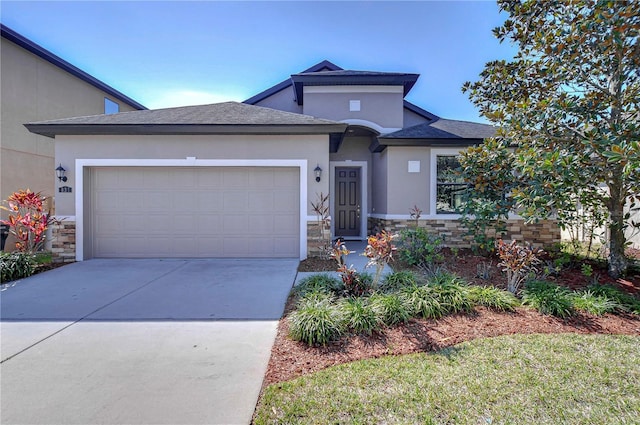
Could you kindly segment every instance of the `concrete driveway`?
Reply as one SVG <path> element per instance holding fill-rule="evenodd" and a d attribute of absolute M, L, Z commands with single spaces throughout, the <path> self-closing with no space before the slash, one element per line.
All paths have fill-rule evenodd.
<path fill-rule="evenodd" d="M 297 259 L 239 260 L 91 260 L 62 267 L 2 287 L 0 294 L 1 344 L 0 420 L 2 424 L 217 424 L 245 424 L 250 422 L 259 393 L 277 328 L 287 296 L 296 275 Z"/>

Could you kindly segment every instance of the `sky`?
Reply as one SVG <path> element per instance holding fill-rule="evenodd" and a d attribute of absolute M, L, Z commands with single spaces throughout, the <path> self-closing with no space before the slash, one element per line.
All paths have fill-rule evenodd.
<path fill-rule="evenodd" d="M 491 30 L 502 24 L 507 15 L 500 14 L 495 1 L 233 1 L 154 1 L 2 1 L 0 5 L 0 21 L 7 26 L 151 109 L 229 101 L 242 101 L 326 59 L 345 69 L 416 73 L 422 75 L 406 99 L 420 107 L 444 118 L 486 122 L 461 89 L 464 81 L 476 81 L 486 62 L 497 59 L 510 59 L 517 52 L 514 46 L 497 42 Z"/>

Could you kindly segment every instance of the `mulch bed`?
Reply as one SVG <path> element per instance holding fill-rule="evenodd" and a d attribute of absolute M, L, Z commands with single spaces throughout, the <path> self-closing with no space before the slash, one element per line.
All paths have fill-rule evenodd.
<path fill-rule="evenodd" d="M 500 313 L 479 306 L 472 314 L 451 315 L 439 320 L 414 319 L 404 325 L 386 329 L 380 334 L 346 336 L 325 346 L 310 347 L 303 343 L 294 341 L 288 337 L 289 327 L 286 315 L 291 311 L 293 300 L 289 299 L 285 312 L 285 317 L 280 321 L 263 386 L 293 379 L 331 366 L 368 358 L 424 352 L 431 352 L 477 338 L 514 334 L 552 333 L 613 334 L 640 335 L 640 318 L 632 315 L 605 315 L 600 317 L 587 314 L 579 314 L 569 319 L 564 319 L 543 315 L 532 309 L 519 308 L 513 313 Z M 483 285 L 492 284 L 506 289 L 506 281 L 497 264 L 498 260 L 474 255 L 469 251 L 452 252 L 445 249 L 444 267 L 466 279 L 470 284 Z M 631 293 L 640 293 L 640 275 L 634 274 L 624 279 L 613 280 L 596 264 L 593 269 L 600 283 L 615 285 Z M 586 278 L 579 269 L 573 268 L 548 278 L 575 289 L 588 286 L 594 278 Z M 310 258 L 300 263 L 299 271 L 335 271 L 335 261 Z M 487 280 L 478 277 L 478 264 L 490 265 L 491 277 Z"/>

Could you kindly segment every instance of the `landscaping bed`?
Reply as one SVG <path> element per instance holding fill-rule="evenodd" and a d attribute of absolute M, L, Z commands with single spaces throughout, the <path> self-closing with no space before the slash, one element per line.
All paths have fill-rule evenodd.
<path fill-rule="evenodd" d="M 407 323 L 385 328 L 370 335 L 352 333 L 324 345 L 310 346 L 305 343 L 292 340 L 289 335 L 290 327 L 288 316 L 294 308 L 294 297 L 290 297 L 283 318 L 280 323 L 265 378 L 264 385 L 285 381 L 335 365 L 363 359 L 420 352 L 430 352 L 478 338 L 517 334 L 544 334 L 559 333 L 640 335 L 640 316 L 626 313 L 595 315 L 580 311 L 565 319 L 540 313 L 532 308 L 518 307 L 512 312 L 501 312 L 482 307 L 475 307 L 471 312 L 449 315 L 436 320 L 432 319 L 412 318 Z M 463 250 L 452 251 L 445 248 L 443 252 L 443 260 L 438 266 L 461 277 L 470 285 L 494 286 L 498 288 L 506 288 L 506 279 L 498 266 L 498 259 L 475 255 L 471 251 Z M 607 276 L 601 264 L 595 261 L 588 262 L 592 272 L 586 273 L 581 261 L 547 276 L 546 280 L 574 290 L 586 288 L 597 280 L 598 284 L 615 286 L 631 294 L 640 293 L 640 274 L 636 268 L 628 278 L 614 280 Z M 301 263 L 301 271 L 321 271 L 336 270 L 328 260 L 309 259 Z M 406 267 L 398 262 L 392 265 L 396 270 Z M 488 275 L 480 276 L 481 270 L 488 270 Z"/>

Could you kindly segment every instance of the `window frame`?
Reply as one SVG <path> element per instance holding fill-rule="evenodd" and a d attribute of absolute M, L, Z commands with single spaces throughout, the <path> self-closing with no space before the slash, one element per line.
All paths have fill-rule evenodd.
<path fill-rule="evenodd" d="M 120 111 L 120 105 L 119 103 L 112 100 L 107 97 L 104 97 L 103 105 L 104 107 L 104 114 L 106 115 L 119 113 Z M 111 108 L 115 107 L 117 109 L 114 111 L 110 112 L 108 112 L 108 106 Z M 109 109 L 109 111 L 111 111 L 111 109 Z"/>
<path fill-rule="evenodd" d="M 462 147 L 460 148 L 431 148 L 430 161 L 430 216 L 440 219 L 457 219 L 461 217 L 461 215 L 456 213 L 437 213 L 437 190 L 438 186 L 437 181 L 437 156 L 460 156 L 462 151 L 466 148 Z"/>

